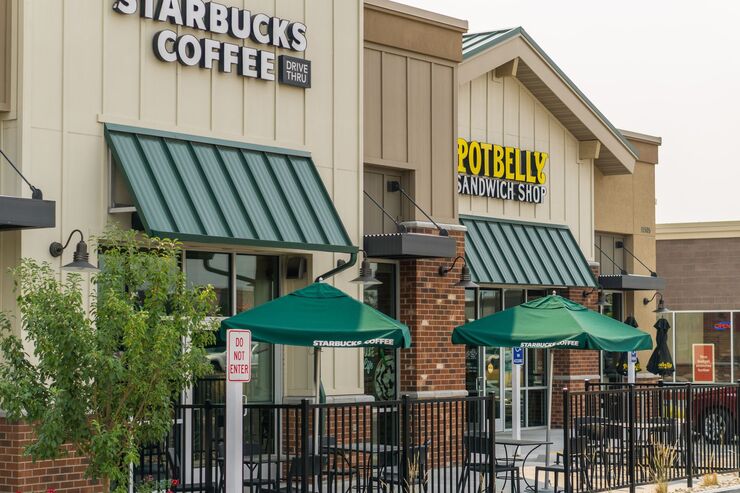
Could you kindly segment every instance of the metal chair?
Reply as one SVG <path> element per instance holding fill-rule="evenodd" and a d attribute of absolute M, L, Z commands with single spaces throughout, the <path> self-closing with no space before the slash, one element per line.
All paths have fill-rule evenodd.
<path fill-rule="evenodd" d="M 588 490 L 592 489 L 590 479 L 588 475 L 587 446 L 587 437 L 573 437 L 569 439 L 569 474 L 577 474 Z M 535 493 L 538 493 L 539 483 L 538 479 L 540 472 L 552 472 L 554 475 L 554 492 L 558 493 L 558 480 L 559 474 L 565 474 L 565 459 L 561 453 L 563 459 L 563 463 L 559 463 L 535 467 Z"/>
<path fill-rule="evenodd" d="M 490 460 L 496 460 L 495 469 L 496 479 L 500 479 L 500 474 L 504 473 L 504 487 L 510 476 L 512 493 L 521 493 L 521 474 L 520 469 L 514 461 L 499 461 L 495 457 L 490 457 L 490 445 L 488 436 L 469 436 L 464 438 L 465 456 L 465 460 L 460 478 L 457 487 L 458 492 L 463 491 L 467 485 L 471 471 L 485 476 L 490 470 Z"/>

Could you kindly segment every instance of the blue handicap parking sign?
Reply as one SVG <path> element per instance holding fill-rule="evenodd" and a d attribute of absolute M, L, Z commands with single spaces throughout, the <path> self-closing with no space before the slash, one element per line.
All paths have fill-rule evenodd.
<path fill-rule="evenodd" d="M 523 365 L 524 361 L 524 352 L 523 348 L 519 348 L 515 347 L 516 348 L 512 348 L 512 354 L 513 364 L 518 365 Z"/>

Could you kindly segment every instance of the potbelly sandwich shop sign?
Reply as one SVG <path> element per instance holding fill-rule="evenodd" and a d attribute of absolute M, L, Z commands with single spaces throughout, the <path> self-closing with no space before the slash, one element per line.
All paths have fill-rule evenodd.
<path fill-rule="evenodd" d="M 276 58 L 274 50 L 279 48 L 298 53 L 305 52 L 307 47 L 306 24 L 289 20 L 202 0 L 116 0 L 113 4 L 113 10 L 119 14 L 130 15 L 139 14 L 141 18 L 152 20 L 172 26 L 158 32 L 151 41 L 156 58 L 164 62 L 205 69 L 217 69 L 224 73 L 234 73 L 244 77 L 272 81 L 303 88 L 311 88 L 311 62 L 302 58 L 283 55 Z M 178 27 L 184 27 L 214 35 L 228 35 L 234 42 L 229 42 L 188 34 L 176 33 Z M 247 38 L 261 48 L 243 45 Z"/>
<path fill-rule="evenodd" d="M 458 138 L 458 161 L 457 165 L 458 177 L 457 189 L 460 194 L 539 204 L 543 202 L 547 193 L 545 168 L 549 157 L 547 153 L 525 150 L 514 147 L 503 146 Z"/>

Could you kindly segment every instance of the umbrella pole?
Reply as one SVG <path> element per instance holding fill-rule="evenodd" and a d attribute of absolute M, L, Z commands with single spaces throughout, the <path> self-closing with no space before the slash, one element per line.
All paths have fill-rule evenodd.
<path fill-rule="evenodd" d="M 545 441 L 546 441 L 546 454 L 545 463 L 547 467 L 550 463 L 550 443 L 552 410 L 553 378 L 553 353 L 551 349 L 547 349 L 548 365 L 548 385 L 547 408 L 547 424 Z M 549 473 L 545 472 L 545 488 L 549 488 Z"/>
<path fill-rule="evenodd" d="M 319 454 L 319 437 L 320 415 L 320 410 L 318 406 L 320 402 L 321 372 L 321 347 L 314 347 L 314 365 L 315 387 L 315 402 L 316 406 L 314 412 L 314 428 L 313 432 L 314 438 L 314 443 L 313 454 Z"/>

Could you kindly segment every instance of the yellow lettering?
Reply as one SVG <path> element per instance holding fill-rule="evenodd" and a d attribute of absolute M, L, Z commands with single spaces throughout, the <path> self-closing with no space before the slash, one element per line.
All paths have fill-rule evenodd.
<path fill-rule="evenodd" d="M 493 147 L 491 144 L 485 143 L 481 143 L 481 148 L 483 152 L 483 163 L 484 173 L 483 171 L 484 176 L 491 177 L 490 170 L 490 153 Z"/>
<path fill-rule="evenodd" d="M 505 178 L 513 181 L 515 178 L 515 173 L 513 169 L 515 162 L 514 156 L 515 148 L 511 147 L 505 147 L 505 171 L 506 169 Z"/>
<path fill-rule="evenodd" d="M 545 185 L 547 178 L 544 169 L 546 165 L 547 160 L 549 156 L 547 153 L 534 152 L 535 160 L 535 164 L 537 171 L 537 182 L 541 185 Z"/>
<path fill-rule="evenodd" d="M 493 177 L 496 178 L 501 178 L 505 175 L 504 154 L 504 148 L 499 145 L 493 145 L 494 158 L 493 160 L 494 164 Z"/>
<path fill-rule="evenodd" d="M 467 142 L 463 138 L 458 138 L 458 173 L 466 173 L 466 169 L 464 163 L 465 159 L 467 156 L 469 147 Z"/>
<path fill-rule="evenodd" d="M 526 181 L 529 183 L 536 183 L 536 176 L 532 175 L 532 152 L 527 150 L 525 154 L 526 156 L 526 166 L 525 170 L 526 176 Z"/>
<path fill-rule="evenodd" d="M 470 142 L 469 149 L 469 166 L 470 172 L 474 175 L 479 175 L 481 167 L 481 147 L 479 142 Z"/>
<path fill-rule="evenodd" d="M 515 167 L 515 181 L 525 182 L 525 176 L 522 172 L 521 165 L 521 157 L 522 153 L 519 149 L 515 149 L 515 160 L 516 158 Z"/>

